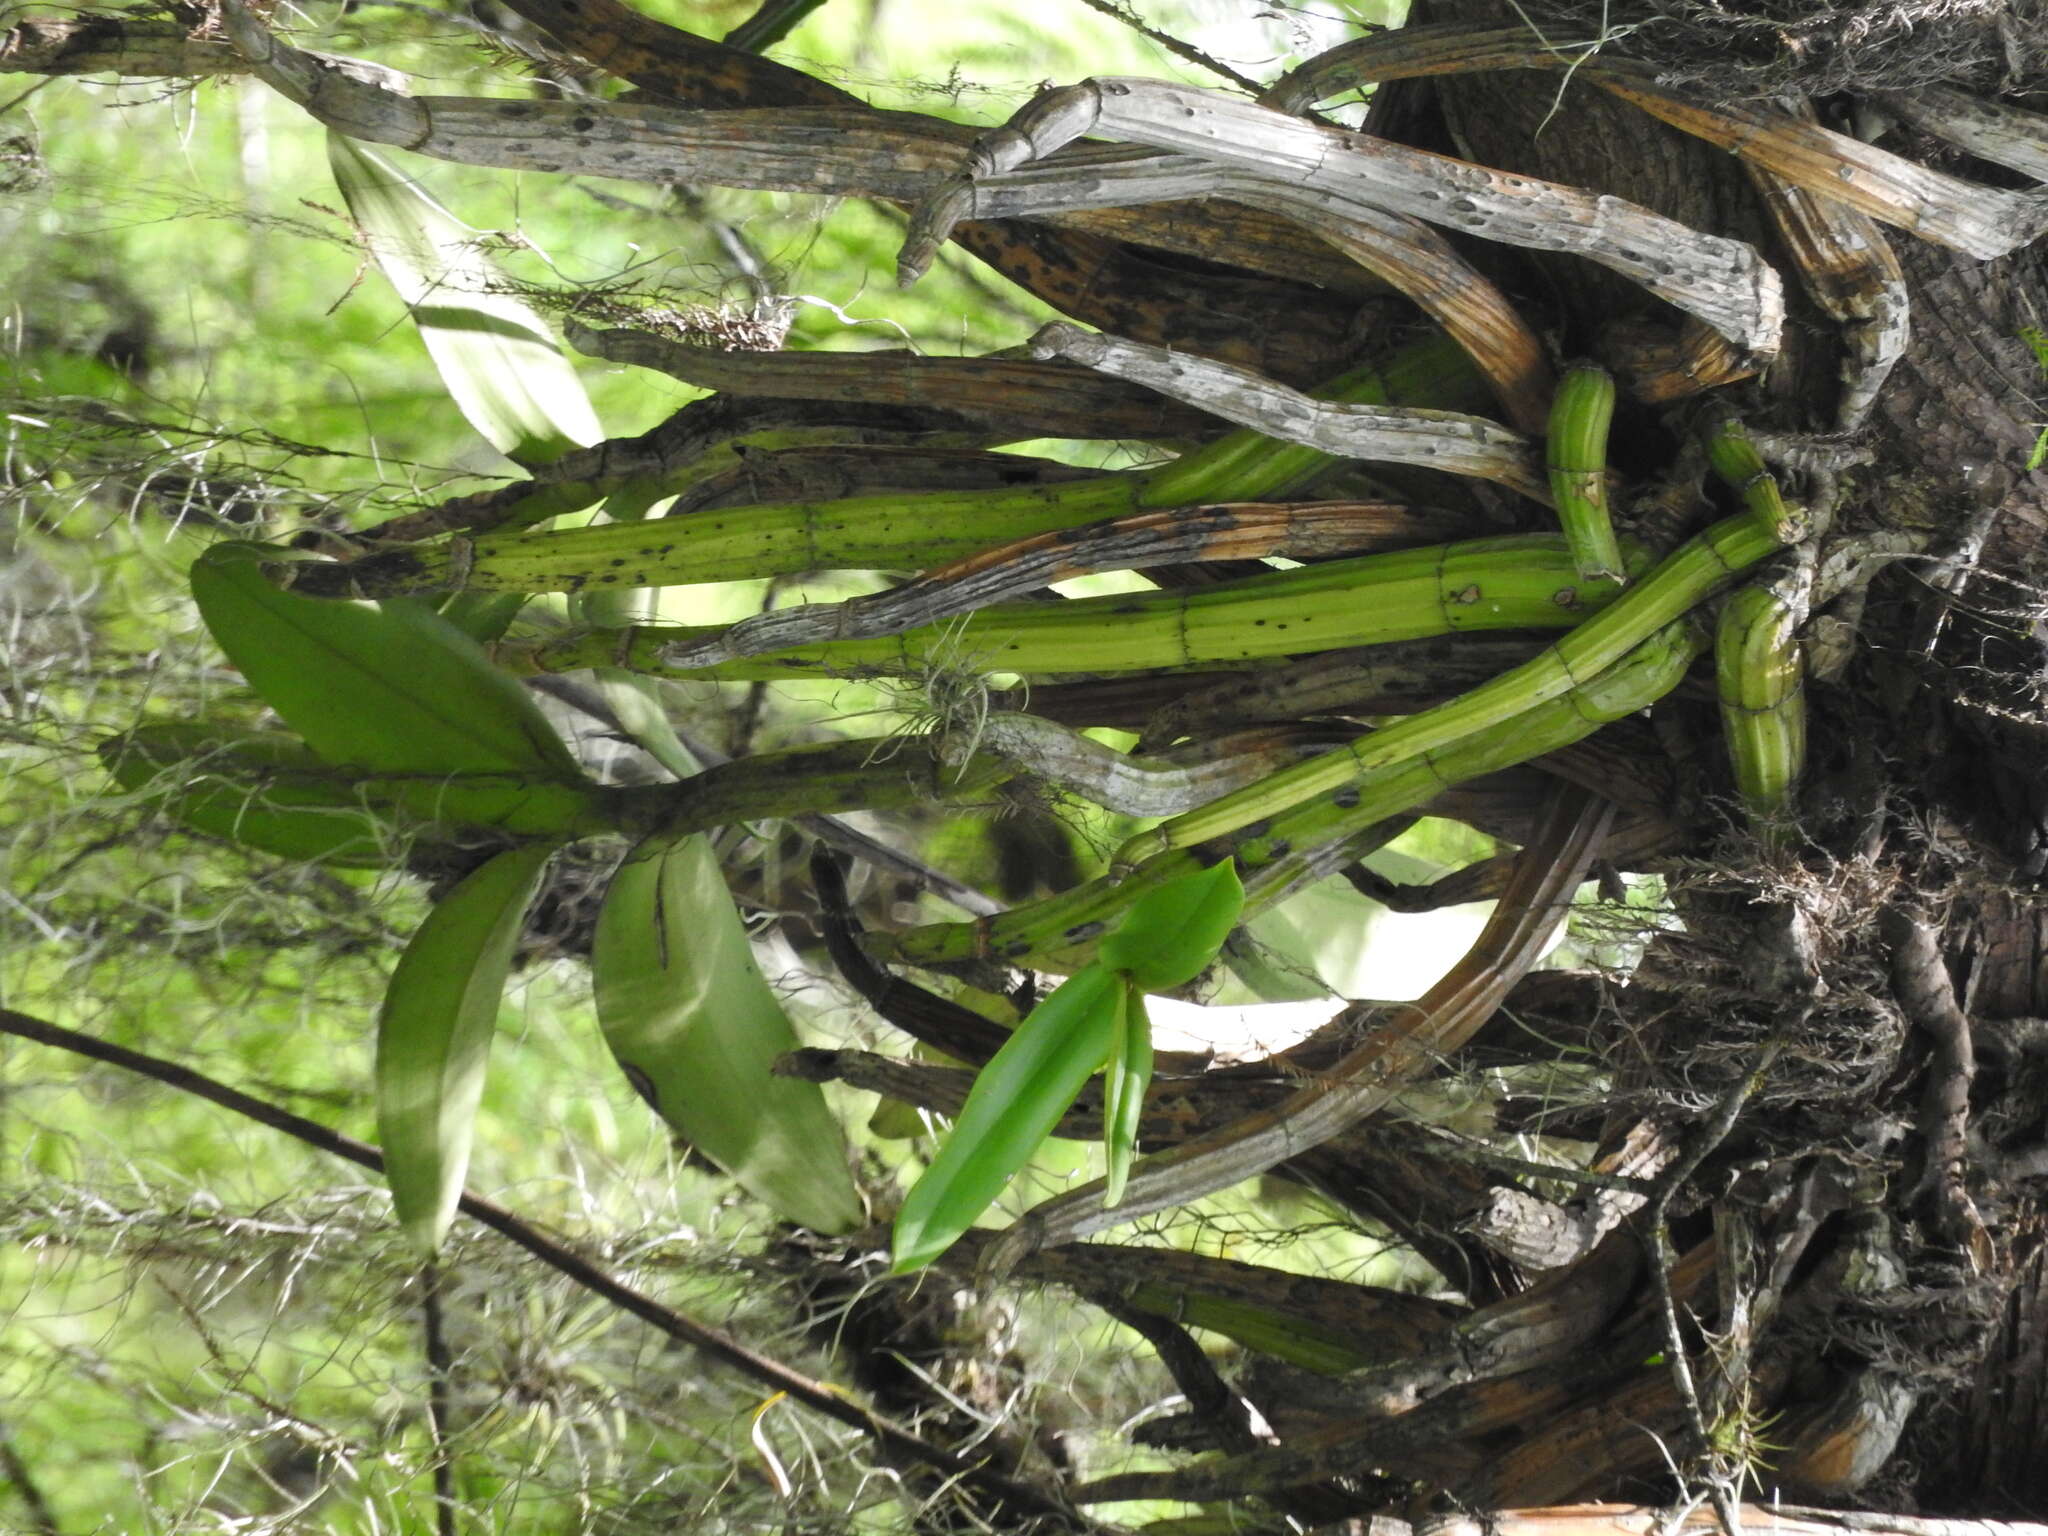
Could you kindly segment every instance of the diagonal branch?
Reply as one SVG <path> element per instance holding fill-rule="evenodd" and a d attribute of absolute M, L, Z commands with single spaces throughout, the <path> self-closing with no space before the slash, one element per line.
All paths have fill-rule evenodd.
<path fill-rule="evenodd" d="M 1013 1479 L 931 1443 L 865 1409 L 843 1393 L 755 1351 L 720 1330 L 694 1320 L 637 1291 L 503 1207 L 481 1197 L 464 1192 L 459 1209 L 569 1279 L 671 1337 L 865 1435 L 883 1447 L 964 1482 L 1032 1516 L 1049 1517 L 1070 1528 L 1087 1528 L 1056 1495 Z M 382 1173 L 385 1161 L 378 1149 L 216 1081 L 204 1074 L 1 1007 L 0 1032 L 114 1065 L 189 1093 L 373 1172 Z"/>

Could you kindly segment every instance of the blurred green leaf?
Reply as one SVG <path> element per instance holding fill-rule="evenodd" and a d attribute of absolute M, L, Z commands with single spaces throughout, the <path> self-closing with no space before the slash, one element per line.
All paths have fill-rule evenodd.
<path fill-rule="evenodd" d="M 617 668 L 595 668 L 592 679 L 619 720 L 622 730 L 678 781 L 695 775 L 700 766 L 681 742 L 664 706 L 661 680 Z"/>
<path fill-rule="evenodd" d="M 980 1072 L 943 1147 L 905 1199 L 893 1228 L 893 1267 L 899 1273 L 922 1267 L 947 1250 L 976 1220 L 1049 1135 L 1086 1081 L 1108 1059 L 1126 989 L 1125 979 L 1101 964 L 1085 966 L 1044 999 Z"/>
<path fill-rule="evenodd" d="M 260 545 L 231 543 L 211 547 L 191 568 L 192 591 L 209 630 L 255 691 L 327 762 L 395 773 L 508 773 L 582 782 L 582 773 L 563 742 L 518 682 L 493 665 L 473 640 L 421 603 L 376 604 L 308 598 L 277 588 L 261 567 L 281 553 Z"/>
<path fill-rule="evenodd" d="M 1242 911 L 1245 895 L 1231 859 L 1169 883 L 1137 900 L 1116 930 L 1102 941 L 1097 954 L 1100 964 L 1129 975 L 1138 988 L 1146 992 L 1165 992 L 1191 981 L 1212 963 Z"/>
<path fill-rule="evenodd" d="M 515 942 L 553 846 L 537 844 L 496 855 L 464 879 L 434 907 L 405 950 L 386 990 L 377 1035 L 376 1088 L 378 1131 L 397 1218 L 416 1247 L 429 1256 L 437 1251 L 453 1216 L 465 1173 L 490 1049 Z"/>
<path fill-rule="evenodd" d="M 295 738 L 278 732 L 243 732 L 203 722 L 168 722 L 144 726 L 102 743 L 97 750 L 105 768 L 125 790 L 148 791 L 163 812 L 197 831 L 285 857 L 356 867 L 389 865 L 391 832 L 359 804 L 350 784 Z"/>
<path fill-rule="evenodd" d="M 343 136 L 328 135 L 329 156 L 335 180 L 382 271 L 408 307 L 446 387 L 467 421 L 498 450 L 523 465 L 547 463 L 574 447 L 598 442 L 604 434 L 580 382 L 541 315 L 517 296 L 505 275 L 480 251 L 478 231 L 461 222 L 388 161 Z"/>
<path fill-rule="evenodd" d="M 1296 932 L 1284 907 L 1270 909 L 1230 935 L 1218 955 L 1249 999 L 1264 1003 L 1301 1001 L 1330 998 L 1332 991 L 1307 964 L 1278 952 L 1268 936 L 1273 928 L 1285 925 L 1290 935 Z"/>
<path fill-rule="evenodd" d="M 849 1171 L 844 1137 L 818 1085 L 770 1075 L 775 1059 L 801 1044 L 788 1017 L 759 969 L 708 838 L 693 836 L 677 841 L 651 841 L 636 849 L 613 878 L 598 919 L 591 964 L 597 1012 L 608 1044 L 635 1087 L 665 1121 L 754 1195 L 787 1219 L 822 1232 L 846 1232 L 863 1221 L 863 1207 Z"/>
<path fill-rule="evenodd" d="M 530 599 L 529 594 L 463 590 L 452 594 L 433 607 L 443 619 L 480 644 L 488 644 L 500 639 Z"/>
<path fill-rule="evenodd" d="M 151 793 L 165 813 L 200 831 L 272 853 L 352 867 L 390 866 L 398 857 L 395 839 L 423 836 L 477 843 L 476 828 L 555 838 L 597 835 L 616 830 L 599 787 L 512 775 L 378 775 L 337 767 L 319 759 L 295 738 L 276 732 L 246 732 L 208 722 L 166 722 L 146 726 L 102 744 L 98 752 L 122 787 Z"/>

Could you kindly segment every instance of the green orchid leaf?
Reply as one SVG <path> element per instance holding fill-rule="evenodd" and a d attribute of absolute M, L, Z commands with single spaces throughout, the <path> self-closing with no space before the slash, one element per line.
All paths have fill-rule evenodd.
<path fill-rule="evenodd" d="M 584 782 L 573 756 L 519 683 L 492 664 L 475 641 L 421 603 L 376 604 L 308 598 L 277 587 L 262 569 L 282 552 L 257 544 L 227 543 L 210 548 L 191 568 L 192 591 L 210 632 L 255 691 L 327 762 L 387 773 L 496 773 Z"/>
<path fill-rule="evenodd" d="M 164 813 L 200 832 L 274 854 L 346 867 L 388 867 L 399 859 L 399 842 L 419 838 L 477 843 L 476 828 L 562 839 L 616 830 L 604 793 L 598 786 L 505 775 L 374 775 L 330 765 L 286 733 L 245 731 L 209 722 L 165 722 L 147 725 L 101 744 L 99 755 L 116 782 L 154 802 Z"/>
<path fill-rule="evenodd" d="M 435 906 L 404 951 L 387 989 L 379 1018 L 376 1059 L 376 1096 L 378 1131 L 397 1218 L 416 1247 L 429 1257 L 437 1251 L 453 1216 L 466 1170 L 487 1062 L 515 943 L 553 846 L 538 843 L 498 854 L 466 877 Z"/>
<path fill-rule="evenodd" d="M 472 591 L 464 590 L 449 595 L 434 606 L 436 612 L 445 620 L 480 645 L 487 645 L 501 639 L 530 598 L 527 594 Z"/>
<path fill-rule="evenodd" d="M 634 1086 L 671 1127 L 782 1217 L 822 1232 L 848 1232 L 865 1219 L 841 1129 L 817 1084 L 771 1075 L 775 1059 L 801 1044 L 782 1005 L 761 973 L 708 838 L 695 835 L 678 841 L 650 842 L 635 850 L 611 881 L 597 923 L 592 959 L 596 1008 L 607 1043 Z"/>
<path fill-rule="evenodd" d="M 1127 979 L 1116 1015 L 1105 1079 L 1103 1136 L 1106 1162 L 1105 1206 L 1114 1207 L 1120 1201 L 1133 1162 L 1146 1091 L 1153 1071 L 1152 1033 L 1144 991 Z"/>
<path fill-rule="evenodd" d="M 144 792 L 163 813 L 197 831 L 269 853 L 348 867 L 377 867 L 391 864 L 393 829 L 365 810 L 349 778 L 339 775 L 295 738 L 279 732 L 245 732 L 202 722 L 168 722 L 143 726 L 101 744 L 98 750 L 104 767 L 125 790 Z"/>
<path fill-rule="evenodd" d="M 409 309 L 446 388 L 468 422 L 499 451 L 525 466 L 549 462 L 570 449 L 600 441 L 604 435 L 579 378 L 562 353 L 549 326 L 481 250 L 481 232 L 458 220 L 392 163 L 342 135 L 328 135 L 330 164 L 337 184 L 378 265 Z"/>
<path fill-rule="evenodd" d="M 692 777 L 700 766 L 679 738 L 664 703 L 662 681 L 619 668 L 595 668 L 592 679 L 619 720 L 622 731 L 678 781 Z"/>
<path fill-rule="evenodd" d="M 1100 964 L 1129 975 L 1143 992 L 1166 992 L 1196 978 L 1213 961 L 1242 912 L 1245 896 L 1232 859 L 1164 885 L 1134 903 L 1115 932 L 1103 940 L 1097 953 Z"/>
<path fill-rule="evenodd" d="M 1125 979 L 1103 965 L 1091 965 L 1080 970 L 1044 999 L 980 1072 L 943 1147 L 905 1199 L 893 1229 L 893 1263 L 897 1273 L 918 1269 L 944 1252 L 966 1231 L 1038 1149 L 1088 1080 L 1108 1059 L 1126 989 Z"/>

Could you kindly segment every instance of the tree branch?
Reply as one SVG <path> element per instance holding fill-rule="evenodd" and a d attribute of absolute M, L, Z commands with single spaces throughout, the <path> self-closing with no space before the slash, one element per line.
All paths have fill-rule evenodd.
<path fill-rule="evenodd" d="M 1030 1516 L 1050 1519 L 1072 1529 L 1090 1528 L 1056 1494 L 1010 1479 L 978 1462 L 957 1455 L 875 1415 L 835 1389 L 755 1351 L 720 1330 L 698 1322 L 647 1297 L 496 1203 L 465 1191 L 458 1209 L 576 1283 L 676 1340 L 700 1350 L 758 1382 L 866 1435 L 881 1447 L 944 1473 Z M 186 1068 L 5 1008 L 0 1008 L 0 1032 L 111 1064 L 181 1090 L 381 1175 L 385 1161 L 375 1148 Z"/>

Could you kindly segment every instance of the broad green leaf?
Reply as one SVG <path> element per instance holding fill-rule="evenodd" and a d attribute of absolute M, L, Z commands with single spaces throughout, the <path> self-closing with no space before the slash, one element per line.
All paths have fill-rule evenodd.
<path fill-rule="evenodd" d="M 920 1268 L 944 1252 L 966 1231 L 1038 1149 L 1088 1079 L 1108 1059 L 1126 985 L 1124 977 L 1097 963 L 1075 973 L 1040 1003 L 980 1072 L 943 1147 L 905 1199 L 893 1229 L 893 1262 L 896 1273 Z"/>
<path fill-rule="evenodd" d="M 665 1121 L 751 1193 L 789 1220 L 826 1233 L 851 1230 L 865 1219 L 840 1128 L 817 1085 L 771 1075 L 773 1062 L 801 1044 L 782 1006 L 758 968 L 708 837 L 641 844 L 614 876 L 598 917 L 591 969 L 599 1021 L 612 1052 L 636 1088 Z"/>
<path fill-rule="evenodd" d="M 363 809 L 345 779 L 293 737 L 277 732 L 243 732 L 202 722 L 150 724 L 102 743 L 98 751 L 105 768 L 125 790 L 147 791 L 165 813 L 197 831 L 289 858 L 357 867 L 383 866 L 392 862 L 392 831 Z"/>
<path fill-rule="evenodd" d="M 423 604 L 402 602 L 384 605 L 303 597 L 275 586 L 261 568 L 280 553 L 260 545 L 232 543 L 211 547 L 191 568 L 192 591 L 210 632 L 255 691 L 327 762 L 389 773 L 498 773 L 576 783 L 586 782 L 565 745 L 518 682 L 493 665 L 475 642 Z"/>
<path fill-rule="evenodd" d="M 469 1156 L 476 1112 L 513 949 L 553 846 L 536 844 L 498 854 L 465 878 L 435 906 L 404 951 L 388 987 L 379 1018 L 376 1061 L 377 1128 L 397 1218 L 416 1247 L 429 1256 L 438 1250 L 456 1208 Z"/>
<path fill-rule="evenodd" d="M 149 792 L 166 813 L 196 830 L 283 856 L 355 867 L 383 867 L 395 862 L 397 840 L 418 837 L 475 842 L 477 827 L 560 839 L 614 831 L 602 791 L 595 786 L 504 775 L 376 775 L 327 764 L 293 737 L 278 732 L 248 732 L 205 722 L 167 722 L 148 725 L 101 745 L 101 759 L 123 788 Z"/>
<path fill-rule="evenodd" d="M 1105 1077 L 1103 1133 L 1106 1165 L 1105 1207 L 1119 1204 L 1135 1153 L 1145 1095 L 1153 1070 L 1152 1034 L 1145 993 L 1127 977 L 1117 1009 Z"/>
<path fill-rule="evenodd" d="M 329 134 L 329 158 L 336 182 L 383 273 L 408 307 L 444 383 L 464 417 L 497 449 L 523 465 L 547 463 L 573 447 L 596 443 L 604 435 L 583 388 L 543 318 L 516 294 L 504 274 L 481 251 L 478 232 L 452 215 L 392 163 L 342 135 Z"/>
<path fill-rule="evenodd" d="M 679 738 L 663 704 L 662 681 L 637 673 L 610 667 L 594 669 L 593 680 L 619 720 L 622 731 L 679 781 L 693 776 L 700 767 Z"/>
<path fill-rule="evenodd" d="M 1166 992 L 1193 979 L 1212 963 L 1243 909 L 1244 893 L 1231 859 L 1164 885 L 1135 902 L 1115 932 L 1104 939 L 1097 952 L 1100 964 L 1129 975 L 1142 992 Z"/>

